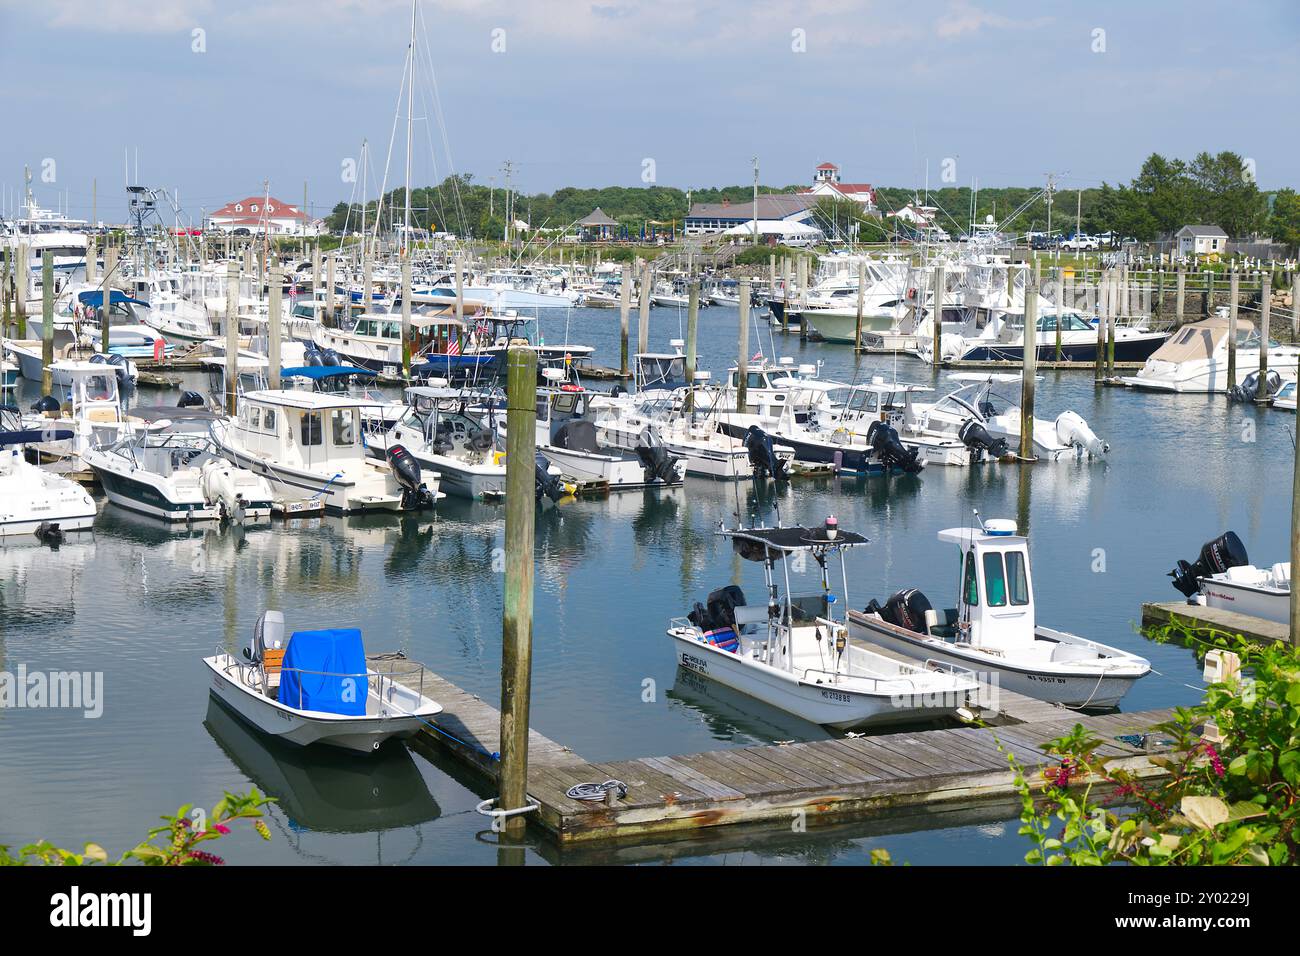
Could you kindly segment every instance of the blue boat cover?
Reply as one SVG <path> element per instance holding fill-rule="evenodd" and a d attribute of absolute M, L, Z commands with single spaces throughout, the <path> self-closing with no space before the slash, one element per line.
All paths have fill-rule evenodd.
<path fill-rule="evenodd" d="M 285 377 L 300 377 L 317 381 L 341 376 L 354 375 L 373 377 L 377 376 L 377 372 L 365 368 L 345 365 L 338 366 L 318 366 L 288 367 L 282 368 L 281 375 Z"/>
<path fill-rule="evenodd" d="M 278 699 L 283 704 L 298 709 L 353 716 L 365 715 L 368 688 L 366 660 L 360 629 L 351 628 L 294 632 L 291 636 L 283 659 Z"/>
<path fill-rule="evenodd" d="M 84 306 L 98 308 L 102 307 L 103 295 L 102 290 L 87 290 L 78 294 L 78 300 Z M 129 297 L 119 290 L 113 289 L 110 293 L 110 303 L 113 304 L 126 302 L 147 307 L 148 303 Z"/>

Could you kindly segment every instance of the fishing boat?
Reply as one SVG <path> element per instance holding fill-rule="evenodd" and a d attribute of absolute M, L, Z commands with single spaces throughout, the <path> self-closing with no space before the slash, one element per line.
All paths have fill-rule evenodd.
<path fill-rule="evenodd" d="M 1272 396 L 1272 406 L 1279 409 L 1295 413 L 1297 409 L 1297 381 L 1294 377 L 1283 381 L 1281 387 Z"/>
<path fill-rule="evenodd" d="M 938 660 L 996 678 L 998 687 L 1079 710 L 1115 708 L 1136 682 L 1151 671 L 1150 662 L 1134 654 L 1037 624 L 1027 538 L 1018 535 L 1013 521 L 992 520 L 973 526 L 940 530 L 938 540 L 958 548 L 960 573 L 956 607 L 937 612 L 923 593 L 915 588 L 895 592 L 882 606 L 874 600 L 862 611 L 850 610 L 847 616 L 851 634 L 917 660 Z"/>
<path fill-rule="evenodd" d="M 46 396 L 35 404 L 39 414 L 27 417 L 25 428 L 51 431 L 51 437 L 45 440 L 29 443 L 29 449 L 39 463 L 47 464 L 51 470 L 68 475 L 89 474 L 82 457 L 85 452 L 99 445 L 116 441 L 131 429 L 121 403 L 121 391 L 114 367 L 106 363 L 60 360 L 51 365 L 52 374 L 57 373 L 56 381 L 65 383 L 61 390 L 64 396 L 62 404 L 55 396 Z"/>
<path fill-rule="evenodd" d="M 431 505 L 440 496 L 437 473 L 421 473 L 420 467 L 400 445 L 385 450 L 386 464 L 368 458 L 362 439 L 362 400 L 346 395 L 298 390 L 263 390 L 246 393 L 240 402 L 237 418 L 213 420 L 210 433 L 221 454 L 238 466 L 268 479 L 273 489 L 290 500 L 320 497 L 326 510 L 337 513 L 415 510 Z"/>
<path fill-rule="evenodd" d="M 270 520 L 273 494 L 269 482 L 258 474 L 236 467 L 219 456 L 205 429 L 220 417 L 202 408 L 163 408 L 146 413 L 135 409 L 131 419 L 148 421 L 148 425 L 104 447 L 88 449 L 82 453 L 83 462 L 91 468 L 110 501 L 119 506 L 168 521 L 227 520 L 245 524 Z M 203 424 L 203 433 L 195 433 L 195 424 Z"/>
<path fill-rule="evenodd" d="M 1148 358 L 1136 375 L 1122 379 L 1125 384 L 1142 389 L 1183 393 L 1220 393 L 1228 391 L 1229 341 L 1231 320 L 1220 316 L 1185 325 Z M 1239 319 L 1236 324 L 1236 368 L 1242 370 L 1259 368 L 1261 339 L 1253 323 Z M 1269 369 L 1295 377 L 1300 356 L 1300 345 L 1283 345 L 1270 338 L 1267 344 Z"/>
<path fill-rule="evenodd" d="M 243 651 L 243 660 L 221 650 L 203 660 L 211 675 L 210 691 L 244 720 L 264 733 L 298 745 L 325 744 L 370 754 L 390 738 L 409 738 L 443 708 L 424 693 L 425 679 L 423 668 L 402 661 L 400 683 L 395 676 L 399 668 L 380 669 L 369 665 L 359 629 L 301 630 L 286 638 L 284 617 L 279 611 L 264 611 Z"/>
<path fill-rule="evenodd" d="M 941 346 L 944 360 L 967 362 L 1023 362 L 1025 343 L 1024 315 L 984 309 L 970 309 L 968 318 L 955 334 L 943 334 Z M 1057 340 L 1060 340 L 1060 360 L 1094 364 L 1097 356 L 1098 334 L 1097 326 L 1081 313 L 1070 309 L 1039 314 L 1036 320 L 1036 356 L 1039 361 L 1057 361 Z M 1140 324 L 1123 323 L 1115 326 L 1114 361 L 1129 363 L 1144 362 L 1154 354 L 1170 336 L 1168 332 L 1151 330 Z"/>
<path fill-rule="evenodd" d="M 1242 541 L 1234 532 L 1229 531 L 1202 546 L 1198 559 L 1191 563 L 1180 560 L 1171 574 L 1174 586 L 1191 601 L 1208 607 L 1232 611 L 1286 624 L 1290 623 L 1291 562 L 1276 563 L 1267 568 L 1252 566 Z"/>
<path fill-rule="evenodd" d="M 71 437 L 71 433 L 36 430 L 24 426 L 18 408 L 12 405 L 0 405 L 0 536 L 40 533 L 48 534 L 90 528 L 97 513 L 95 502 L 79 484 L 27 462 L 23 450 L 26 443 Z"/>

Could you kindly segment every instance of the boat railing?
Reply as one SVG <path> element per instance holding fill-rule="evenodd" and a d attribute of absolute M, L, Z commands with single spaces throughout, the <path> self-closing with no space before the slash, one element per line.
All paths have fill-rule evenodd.
<path fill-rule="evenodd" d="M 418 700 L 415 707 L 424 699 L 425 665 L 403 658 L 394 658 L 394 665 L 382 670 L 370 665 L 365 672 L 332 672 L 294 667 L 280 667 L 279 675 L 289 672 L 305 675 L 343 679 L 365 680 L 368 693 L 372 693 L 380 700 L 391 703 L 394 696 L 400 692 L 406 694 L 416 693 Z M 238 680 L 249 688 L 258 689 L 266 696 L 268 688 L 267 675 L 262 662 L 242 661 L 219 644 L 214 648 L 218 657 L 225 655 L 228 660 L 222 669 L 226 676 L 235 679 L 232 670 L 239 668 Z M 297 708 L 302 709 L 302 685 L 300 681 Z M 403 665 L 399 676 L 397 665 Z M 418 680 L 412 683 L 418 672 Z"/>

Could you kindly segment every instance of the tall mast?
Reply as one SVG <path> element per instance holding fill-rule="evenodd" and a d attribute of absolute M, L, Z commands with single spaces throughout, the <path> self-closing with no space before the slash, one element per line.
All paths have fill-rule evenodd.
<path fill-rule="evenodd" d="M 401 247 L 403 257 L 409 256 L 409 247 L 411 232 L 411 180 L 413 109 L 413 92 L 415 65 L 416 18 L 418 0 L 412 0 L 410 40 L 408 51 L 407 121 L 405 183 L 404 235 Z"/>

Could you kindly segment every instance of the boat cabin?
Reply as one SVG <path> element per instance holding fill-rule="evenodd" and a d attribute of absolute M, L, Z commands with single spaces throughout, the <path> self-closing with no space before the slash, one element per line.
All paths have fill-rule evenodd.
<path fill-rule="evenodd" d="M 299 465 L 312 470 L 351 464 L 363 459 L 361 400 L 342 395 L 296 390 L 261 390 L 247 393 L 240 403 L 233 429 L 235 440 L 243 451 L 290 465 Z"/>
<path fill-rule="evenodd" d="M 952 630 L 942 636 L 989 648 L 1021 648 L 1033 646 L 1035 639 L 1035 615 L 1027 538 L 1017 535 L 1015 523 L 1009 520 L 989 520 L 980 527 L 951 528 L 938 532 L 939 541 L 958 546 L 958 592 L 955 619 L 948 622 Z"/>

